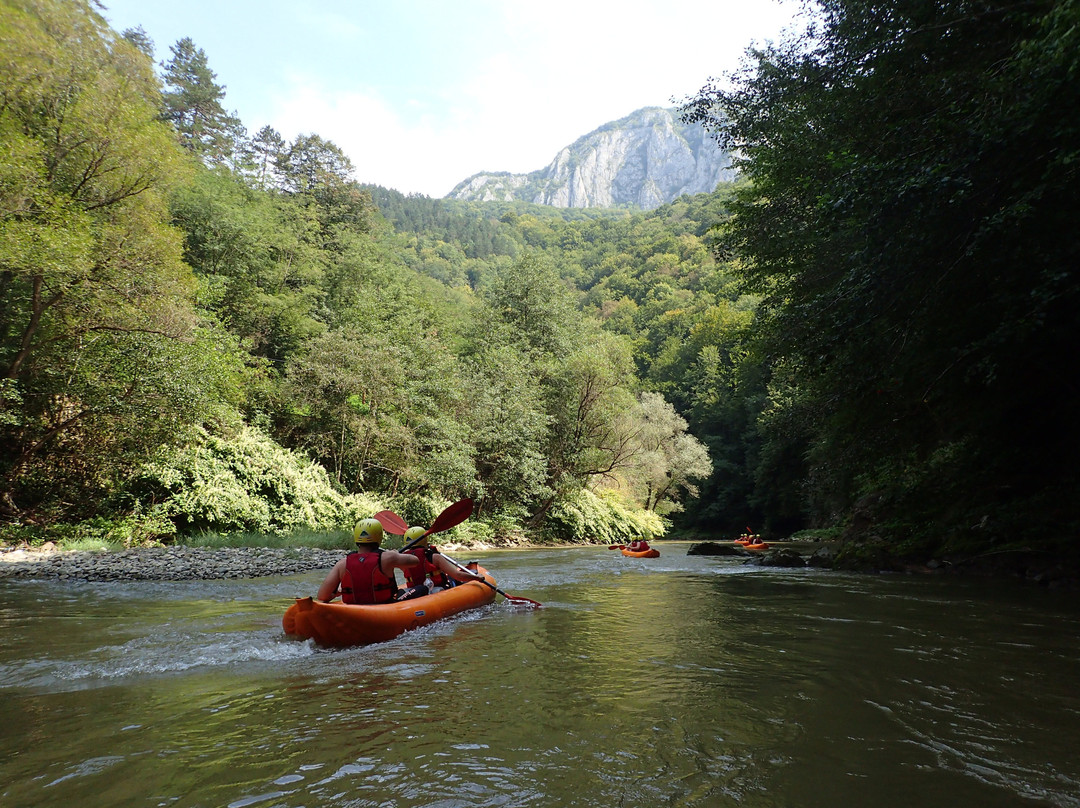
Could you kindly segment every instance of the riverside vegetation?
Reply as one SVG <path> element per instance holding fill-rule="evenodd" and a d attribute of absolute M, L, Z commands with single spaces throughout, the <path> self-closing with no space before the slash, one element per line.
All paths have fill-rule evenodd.
<path fill-rule="evenodd" d="M 1072 559 L 1078 511 L 1076 207 L 1080 122 L 1061 111 L 1075 108 L 1080 6 L 1076 2 L 911 4 L 844 1 L 816 3 L 813 33 L 752 53 L 730 90 L 707 85 L 682 108 L 685 119 L 710 128 L 737 157 L 742 180 L 644 212 L 436 200 L 358 184 L 349 155 L 315 133 L 287 142 L 269 126 L 252 133 L 228 111 L 206 53 L 185 38 L 154 73 L 155 46 L 140 29 L 115 33 L 86 0 L 0 0 L 0 517 L 7 542 L 83 537 L 124 546 L 235 532 L 338 531 L 358 515 L 392 507 L 412 523 L 426 523 L 460 495 L 480 505 L 464 539 L 619 543 L 641 535 L 819 530 L 847 539 L 839 559 L 1011 558 L 1026 550 Z"/>

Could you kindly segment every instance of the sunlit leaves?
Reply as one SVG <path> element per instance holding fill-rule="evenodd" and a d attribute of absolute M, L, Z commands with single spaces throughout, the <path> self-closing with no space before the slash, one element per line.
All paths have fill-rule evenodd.
<path fill-rule="evenodd" d="M 147 56 L 110 30 L 88 3 L 38 1 L 25 4 L 2 3 L 0 46 L 0 258 L 0 369 L 19 398 L 21 412 L 4 434 L 4 495 L 22 497 L 26 505 L 45 498 L 78 497 L 69 492 L 107 490 L 129 463 L 167 436 L 169 428 L 194 416 L 221 374 L 196 372 L 201 347 L 190 302 L 194 279 L 180 260 L 180 236 L 167 226 L 163 192 L 180 177 L 180 160 L 166 127 L 157 118 L 157 88 Z"/>

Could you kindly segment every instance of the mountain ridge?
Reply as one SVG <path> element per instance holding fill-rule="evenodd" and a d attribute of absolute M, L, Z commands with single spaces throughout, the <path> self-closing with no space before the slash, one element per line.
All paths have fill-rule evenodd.
<path fill-rule="evenodd" d="M 685 124 L 679 119 L 675 110 L 658 107 L 645 107 L 617 120 L 606 123 L 563 148 L 545 168 L 524 174 L 508 172 L 479 172 L 457 184 L 445 198 L 469 201 L 519 201 L 564 208 L 611 207 L 630 206 L 646 210 L 654 209 L 683 195 L 712 192 L 720 182 L 732 181 L 736 175 L 730 155 L 716 144 L 699 124 Z"/>

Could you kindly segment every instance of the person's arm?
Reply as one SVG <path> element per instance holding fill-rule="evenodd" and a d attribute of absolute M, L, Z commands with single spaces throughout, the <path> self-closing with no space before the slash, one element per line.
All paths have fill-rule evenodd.
<path fill-rule="evenodd" d="M 417 556 L 412 554 L 399 552 L 392 550 L 385 550 L 381 555 L 381 560 L 386 562 L 390 569 L 383 571 L 389 574 L 394 569 L 405 569 L 421 564 L 421 559 Z"/>
<path fill-rule="evenodd" d="M 336 596 L 341 579 L 341 574 L 346 561 L 342 559 L 331 569 L 320 586 L 317 595 L 317 599 L 324 602 L 329 602 Z"/>
<path fill-rule="evenodd" d="M 433 563 L 445 574 L 457 581 L 462 582 L 477 580 L 481 580 L 484 576 L 468 571 L 464 571 L 455 565 L 440 553 L 435 553 L 432 558 Z"/>

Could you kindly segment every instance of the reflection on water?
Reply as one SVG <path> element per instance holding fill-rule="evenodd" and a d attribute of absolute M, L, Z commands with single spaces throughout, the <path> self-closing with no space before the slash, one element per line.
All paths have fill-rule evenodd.
<path fill-rule="evenodd" d="M 187 806 L 811 806 L 838 803 L 890 806 L 1080 806 L 1080 695 L 1080 612 L 1067 595 L 1006 584 L 747 568 L 730 559 L 685 556 L 686 545 L 671 544 L 658 559 L 632 559 L 598 548 L 480 554 L 505 591 L 544 601 L 545 609 L 530 612 L 500 601 L 374 647 L 330 651 L 282 637 L 279 618 L 293 596 L 313 593 L 321 574 L 252 581 L 68 585 L 61 594 L 38 583 L 0 583 L 0 804 L 16 806 L 182 805 Z"/>

